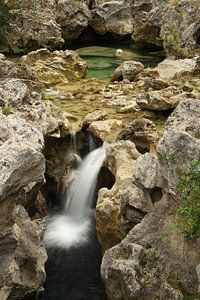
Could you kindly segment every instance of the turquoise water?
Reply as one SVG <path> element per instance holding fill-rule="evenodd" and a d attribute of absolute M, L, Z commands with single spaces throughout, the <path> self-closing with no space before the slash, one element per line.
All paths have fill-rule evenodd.
<path fill-rule="evenodd" d="M 135 44 L 127 45 L 121 45 L 123 44 L 115 45 L 113 46 L 90 46 L 82 48 L 76 49 L 76 50 L 84 61 L 86 61 L 88 68 L 87 78 L 91 78 L 106 79 L 110 77 L 116 67 L 120 65 L 123 61 L 128 60 L 132 60 L 139 61 L 143 63 L 145 67 L 153 67 L 155 66 L 164 59 L 164 55 L 163 51 L 157 51 L 153 52 L 149 50 L 143 48 L 139 45 Z M 116 56 L 116 50 L 122 48 L 123 52 L 120 57 Z"/>

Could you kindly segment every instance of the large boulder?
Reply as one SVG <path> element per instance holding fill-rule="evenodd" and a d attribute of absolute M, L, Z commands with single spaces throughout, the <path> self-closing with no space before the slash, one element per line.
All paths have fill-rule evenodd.
<path fill-rule="evenodd" d="M 138 94 L 136 101 L 139 107 L 143 109 L 146 109 L 156 111 L 163 111 L 175 108 L 179 103 L 180 102 L 189 97 L 192 96 L 191 94 L 186 92 L 182 92 L 181 89 L 174 86 L 170 86 L 161 90 L 149 91 L 144 93 Z"/>
<path fill-rule="evenodd" d="M 79 56 L 76 52 L 68 50 L 62 51 L 57 51 L 51 52 L 47 49 L 39 49 L 39 50 L 31 52 L 26 55 L 21 57 L 20 61 L 23 65 L 27 65 L 30 69 L 34 71 L 39 81 L 43 83 L 48 86 L 52 86 L 60 83 L 66 83 L 70 80 L 72 80 L 86 77 L 87 68 L 86 64 Z"/>
<path fill-rule="evenodd" d="M 142 119 L 137 119 L 132 122 L 124 129 L 119 133 L 118 138 L 120 140 L 130 140 L 135 143 L 137 150 L 141 153 L 150 152 L 155 151 L 156 146 L 158 142 L 159 137 L 158 133 L 154 124 L 151 120 L 144 118 L 140 118 Z"/>
<path fill-rule="evenodd" d="M 10 7 L 15 9 L 15 17 L 11 24 L 11 32 L 13 33 L 8 35 L 9 47 L 11 47 L 11 50 L 15 52 L 22 51 L 29 49 L 36 49 L 40 47 L 46 47 L 50 49 L 54 49 L 58 47 L 61 47 L 64 41 L 61 35 L 61 29 L 56 21 L 55 16 L 56 3 L 52 0 L 43 1 L 39 0 L 33 1 L 21 0 L 16 2 L 9 0 Z"/>
<path fill-rule="evenodd" d="M 130 81 L 134 81 L 138 79 L 138 75 L 143 71 L 144 67 L 142 63 L 135 61 L 124 61 L 120 66 L 115 69 L 111 77 L 111 81 L 120 81 L 124 79 L 126 79 Z"/>

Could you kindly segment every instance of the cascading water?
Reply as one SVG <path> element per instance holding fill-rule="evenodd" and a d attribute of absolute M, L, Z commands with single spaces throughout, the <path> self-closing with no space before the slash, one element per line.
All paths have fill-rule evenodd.
<path fill-rule="evenodd" d="M 65 203 L 63 212 L 55 215 L 48 218 L 48 224 L 44 239 L 47 248 L 48 256 L 46 267 L 47 278 L 44 287 L 43 300 L 104 300 L 107 298 L 105 294 L 104 286 L 100 276 L 101 250 L 96 236 L 95 221 L 92 205 L 98 174 L 105 156 L 105 150 L 103 146 L 90 152 L 82 161 L 77 154 L 77 168 L 72 171 L 71 175 L 73 178 L 70 187 L 66 188 Z M 76 145 L 73 145 L 73 149 L 76 149 Z M 76 140 L 73 136 L 73 142 Z"/>
<path fill-rule="evenodd" d="M 83 161 L 79 161 L 80 164 L 77 170 L 73 172 L 74 178 L 70 187 L 67 193 L 65 208 L 63 213 L 49 218 L 48 223 L 47 229 L 45 233 L 44 240 L 47 247 L 53 247 L 68 248 L 72 246 L 81 244 L 87 242 L 91 224 L 92 205 L 93 197 L 96 185 L 97 177 L 102 164 L 105 157 L 105 151 L 104 146 L 94 150 L 87 155 Z"/>

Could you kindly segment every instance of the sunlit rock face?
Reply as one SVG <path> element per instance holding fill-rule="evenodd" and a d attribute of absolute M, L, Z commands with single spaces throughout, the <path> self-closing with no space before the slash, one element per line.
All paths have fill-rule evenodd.
<path fill-rule="evenodd" d="M 124 191 L 126 198 L 120 197 L 121 215 L 121 221 L 128 233 L 126 237 L 118 244 L 105 252 L 103 259 L 101 273 L 106 286 L 107 292 L 111 299 L 154 299 L 161 296 L 165 299 L 184 299 L 186 295 L 190 295 L 196 299 L 199 289 L 199 239 L 194 239 L 189 241 L 184 238 L 177 225 L 177 210 L 179 206 L 180 197 L 177 190 L 177 185 L 180 179 L 180 170 L 185 171 L 189 168 L 191 162 L 194 158 L 199 160 L 200 156 L 199 131 L 200 127 L 199 121 L 199 115 L 200 111 L 199 100 L 193 99 L 187 99 L 182 101 L 168 119 L 166 125 L 164 133 L 158 144 L 156 153 L 146 153 L 138 157 L 135 162 L 133 171 L 132 184 L 129 185 L 129 190 Z M 128 208 L 135 207 L 137 214 L 134 219 L 132 214 L 127 209 L 127 198 L 129 204 Z M 173 285 L 178 281 L 182 285 Z M 109 198 L 110 207 L 113 199 Z"/>

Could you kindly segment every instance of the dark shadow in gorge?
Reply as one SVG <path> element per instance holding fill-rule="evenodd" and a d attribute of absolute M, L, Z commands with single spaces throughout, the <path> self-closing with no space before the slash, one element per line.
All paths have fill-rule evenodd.
<path fill-rule="evenodd" d="M 90 236 L 90 240 L 88 244 L 77 247 L 73 247 L 68 250 L 62 250 L 58 248 L 48 251 L 48 260 L 46 264 L 46 268 L 47 278 L 44 287 L 45 291 L 43 296 L 43 300 L 92 300 L 103 300 L 107 299 L 105 292 L 103 283 L 100 276 L 101 250 L 96 236 L 95 227 L 95 222 L 93 219 L 93 228 Z"/>

